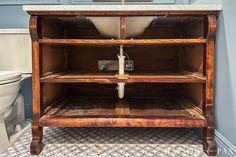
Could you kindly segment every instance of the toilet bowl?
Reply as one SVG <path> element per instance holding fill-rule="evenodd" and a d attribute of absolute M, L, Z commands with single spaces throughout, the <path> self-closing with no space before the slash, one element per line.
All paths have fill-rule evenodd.
<path fill-rule="evenodd" d="M 31 68 L 31 43 L 30 34 L 28 29 L 0 29 L 0 91 L 0 153 L 6 149 L 16 141 L 20 137 L 27 131 L 30 129 L 30 120 L 25 119 L 24 105 L 25 105 L 24 99 L 21 88 L 25 79 L 31 76 L 32 71 Z"/>
<path fill-rule="evenodd" d="M 0 114 L 1 114 L 6 111 L 15 100 L 18 94 L 20 89 L 21 79 L 21 74 L 20 72 L 4 71 L 0 71 Z"/>
<path fill-rule="evenodd" d="M 25 119 L 24 110 L 24 99 L 20 91 L 21 85 L 24 79 L 22 76 L 21 72 L 9 71 L 0 71 L 0 140 L 0 152 L 1 152 L 14 142 L 28 127 L 26 123 L 30 124 L 23 119 Z"/>

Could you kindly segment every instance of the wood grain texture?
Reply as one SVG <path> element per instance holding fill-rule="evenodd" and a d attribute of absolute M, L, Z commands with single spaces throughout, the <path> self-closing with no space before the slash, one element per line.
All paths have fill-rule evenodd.
<path fill-rule="evenodd" d="M 38 40 L 38 31 L 37 27 L 38 23 L 38 17 L 36 16 L 31 16 L 29 25 L 30 33 L 32 41 L 32 62 L 33 66 L 32 77 L 32 92 L 33 100 L 32 123 L 32 141 L 30 147 L 30 153 L 33 154 L 38 154 L 42 151 L 43 147 L 42 138 L 43 140 L 43 130 L 41 126 L 39 126 L 39 120 L 42 114 L 41 103 L 41 99 L 40 92 L 41 94 L 40 87 L 40 48 Z"/>
<path fill-rule="evenodd" d="M 203 83 L 205 82 L 205 78 L 199 76 L 195 76 L 193 72 L 192 74 L 191 72 L 183 74 L 175 72 L 171 73 L 154 73 L 150 74 L 146 73 L 130 74 L 121 75 L 109 73 L 99 73 L 101 74 L 88 73 L 82 74 L 84 73 L 68 72 L 57 72 L 59 73 L 54 73 L 45 77 L 41 78 L 41 82 L 48 83 L 116 83 L 120 82 L 129 83 L 141 82 L 152 83 Z"/>
<path fill-rule="evenodd" d="M 38 29 L 41 29 L 41 35 L 38 37 L 41 38 L 45 37 L 50 38 L 63 38 L 64 32 L 64 25 L 61 21 L 61 20 L 56 18 L 52 18 L 48 19 L 48 18 L 41 17 L 41 23 Z"/>
<path fill-rule="evenodd" d="M 195 127 L 204 128 L 204 151 L 209 155 L 216 155 L 216 148 L 214 140 L 214 118 L 213 113 L 214 91 L 214 43 L 216 28 L 216 21 L 217 11 L 195 11 L 191 12 L 181 11 L 124 11 L 108 12 L 100 11 L 82 12 L 74 11 L 62 12 L 58 11 L 40 12 L 29 12 L 31 16 L 29 25 L 32 41 L 33 75 L 33 97 L 32 142 L 30 148 L 31 154 L 39 154 L 43 147 L 43 132 L 42 127 L 46 126 L 53 127 Z M 102 72 L 98 70 L 98 61 L 103 59 L 112 60 L 117 59 L 117 49 L 112 48 L 119 45 L 125 45 L 124 51 L 135 61 L 134 70 L 122 76 L 118 75 L 114 72 Z M 99 34 L 94 25 L 83 19 L 87 16 L 120 16 L 120 39 L 109 39 Z M 143 34 L 134 39 L 125 39 L 126 33 L 125 17 L 130 16 L 146 16 L 148 15 L 161 16 L 166 18 L 159 18 L 159 25 L 155 25 L 155 21 L 150 24 Z M 116 82 L 125 82 L 125 99 L 117 101 Z M 171 101 L 162 99 L 167 96 Z"/>
<path fill-rule="evenodd" d="M 175 118 L 177 117 L 171 118 L 160 118 L 156 119 L 148 118 L 79 118 L 59 117 L 50 117 L 46 115 L 40 119 L 40 125 L 42 126 L 57 127 L 175 127 L 204 127 L 206 124 L 204 120 L 200 119 L 193 120 L 186 118 Z"/>
<path fill-rule="evenodd" d="M 120 39 L 125 39 L 126 35 L 126 21 L 124 16 L 121 16 L 120 19 Z"/>
<path fill-rule="evenodd" d="M 148 74 L 166 72 L 173 72 L 177 70 L 178 66 L 178 54 L 176 53 L 178 50 L 178 45 L 171 45 L 165 46 L 161 45 L 145 46 L 134 46 L 130 48 L 125 47 L 124 50 L 129 56 L 130 59 L 135 61 L 134 64 L 134 71 L 126 71 L 130 74 L 135 73 L 144 73 Z M 100 74 L 111 73 L 116 74 L 116 71 L 100 71 L 98 68 L 98 60 L 117 60 L 117 54 L 119 51 L 113 47 L 99 46 L 70 46 L 68 49 L 68 71 L 73 71 L 81 73 L 89 73 Z M 144 54 L 145 51 L 145 56 Z"/>
<path fill-rule="evenodd" d="M 204 57 L 205 44 L 200 44 L 196 45 L 190 45 L 186 46 L 183 48 L 181 48 L 182 50 L 181 54 L 179 55 L 180 65 L 181 69 L 193 72 L 198 72 L 202 74 L 203 74 L 204 65 L 203 64 Z M 190 61 L 191 59 L 191 63 Z"/>
<path fill-rule="evenodd" d="M 216 145 L 214 138 L 214 131 L 215 127 L 214 120 L 214 110 L 213 106 L 214 100 L 214 53 L 215 41 L 216 25 L 217 25 L 216 21 L 216 17 L 213 15 L 208 15 L 208 36 L 207 34 L 208 41 L 206 47 L 206 80 L 205 91 L 206 89 L 205 98 L 205 108 L 204 106 L 205 111 L 205 115 L 207 119 L 207 126 L 204 130 L 204 151 L 209 155 L 216 155 L 217 152 Z"/>
<path fill-rule="evenodd" d="M 55 101 L 44 114 L 49 115 L 55 117 L 72 117 L 72 118 L 76 117 L 87 118 L 91 117 L 96 118 L 100 117 L 113 118 L 117 117 L 130 118 L 141 118 L 146 117 L 150 118 L 171 117 L 183 117 L 197 119 L 205 119 L 202 112 L 200 108 L 199 108 L 191 101 L 184 98 L 177 98 L 169 96 L 170 97 L 160 97 L 162 98 L 154 97 L 139 98 L 137 97 L 131 97 L 123 99 L 104 97 L 103 98 L 99 97 L 65 97 L 64 100 L 59 101 Z"/>
<path fill-rule="evenodd" d="M 116 102 L 115 113 L 122 116 L 123 115 L 129 115 L 130 113 L 130 111 L 129 102 L 128 102 L 124 100 L 119 100 Z"/>
<path fill-rule="evenodd" d="M 47 75 L 47 73 L 51 73 L 59 71 L 64 70 L 64 65 L 66 61 L 65 58 L 66 58 L 64 53 L 64 48 L 60 46 L 54 45 L 43 44 L 41 47 L 42 49 L 42 55 L 41 53 L 42 59 L 42 65 L 41 72 L 42 70 L 42 75 Z"/>
<path fill-rule="evenodd" d="M 204 93 L 203 95 L 205 88 L 204 90 L 205 84 L 199 83 L 192 84 L 192 83 L 190 84 L 184 84 L 182 85 L 182 89 L 181 91 L 184 96 L 193 102 L 194 102 L 195 105 L 202 109 L 205 104 L 204 101 L 205 103 L 204 98 L 205 100 Z"/>
<path fill-rule="evenodd" d="M 55 84 L 48 83 L 40 85 L 42 86 L 42 94 L 41 94 L 43 98 L 41 107 L 43 110 L 48 107 L 51 103 L 64 96 L 66 92 L 66 88 L 62 85 L 64 84 Z"/>
<path fill-rule="evenodd" d="M 182 125 L 186 125 L 186 127 L 194 127 L 206 126 L 206 122 L 204 117 L 200 109 L 195 105 L 191 102 L 184 99 L 177 99 L 169 97 L 167 98 L 132 98 L 121 100 L 114 98 L 94 98 L 90 97 L 86 98 L 76 98 L 73 97 L 68 100 L 64 100 L 52 105 L 50 108 L 41 119 L 40 122 L 42 126 L 53 126 L 60 127 L 61 125 L 65 127 L 82 126 L 94 127 L 95 126 L 105 126 L 128 127 L 137 126 L 138 128 L 138 123 L 140 123 L 139 127 L 148 125 L 150 127 L 181 127 Z M 86 122 L 91 120 L 94 118 L 93 126 L 90 121 L 87 125 Z M 136 119 L 144 119 L 143 123 Z M 67 119 L 67 122 L 63 122 L 61 119 Z M 58 123 L 54 124 L 54 120 L 58 120 Z M 99 122 L 96 120 L 100 118 L 102 120 Z M 101 118 L 108 118 L 106 120 Z M 166 122 L 162 122 L 163 119 Z M 119 118 L 123 118 L 124 122 L 123 120 Z M 72 124 L 72 120 L 74 123 Z"/>
<path fill-rule="evenodd" d="M 203 28 L 201 27 L 203 24 L 201 21 L 205 17 L 201 16 L 175 16 L 177 17 L 170 16 L 165 17 L 160 17 L 157 19 L 152 21 L 147 27 L 143 33 L 132 37 L 138 39 L 183 39 L 187 38 L 192 39 L 202 39 L 207 38 L 203 32 Z M 46 16 L 43 18 L 44 22 L 44 27 L 50 27 L 47 29 L 47 33 L 43 33 L 41 38 L 58 39 L 62 39 L 61 35 L 62 29 L 56 29 L 53 31 L 51 30 L 55 24 L 51 24 L 53 20 L 58 26 L 58 28 L 63 28 L 67 31 L 67 36 L 64 36 L 64 39 L 110 39 L 110 38 L 99 33 L 94 24 L 84 17 L 79 17 L 73 16 L 69 17 L 63 16 L 56 16 L 50 17 Z M 126 25 L 125 20 L 123 26 L 126 27 Z M 142 18 L 139 15 L 136 19 Z M 123 32 L 127 31 L 123 27 Z M 58 31 L 58 36 L 54 33 Z M 121 16 L 127 19 L 129 17 Z M 192 23 L 191 25 L 187 25 L 188 23 Z M 201 24 L 198 24 L 200 20 Z"/>
<path fill-rule="evenodd" d="M 178 97 L 178 92 L 181 91 L 181 84 L 179 83 L 131 83 L 125 85 L 125 98 L 134 97 L 170 97 L 168 96 Z M 69 83 L 64 85 L 68 86 L 67 87 L 68 91 L 67 96 L 71 96 L 80 97 L 80 96 L 87 97 L 102 97 L 100 98 L 106 97 L 117 98 L 117 90 L 116 88 L 117 84 L 110 84 L 90 83 Z"/>
<path fill-rule="evenodd" d="M 98 40 L 100 39 L 95 40 L 89 39 L 91 40 L 83 39 L 48 39 L 44 38 L 46 39 L 39 39 L 39 43 L 47 44 L 66 45 L 159 45 L 171 45 L 184 44 L 182 45 L 191 44 L 203 44 L 207 42 L 207 40 L 205 39 L 142 39 L 138 39 L 134 40 L 130 39 L 122 40 Z"/>

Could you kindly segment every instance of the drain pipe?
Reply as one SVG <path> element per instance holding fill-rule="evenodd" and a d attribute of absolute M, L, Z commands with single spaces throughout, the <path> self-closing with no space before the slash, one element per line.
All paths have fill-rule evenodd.
<path fill-rule="evenodd" d="M 124 75 L 125 67 L 125 57 L 123 53 L 123 45 L 120 45 L 120 52 L 118 56 L 119 64 L 119 75 Z M 124 89 L 125 83 L 119 82 L 117 87 L 118 93 L 119 98 L 122 99 L 124 96 Z"/>

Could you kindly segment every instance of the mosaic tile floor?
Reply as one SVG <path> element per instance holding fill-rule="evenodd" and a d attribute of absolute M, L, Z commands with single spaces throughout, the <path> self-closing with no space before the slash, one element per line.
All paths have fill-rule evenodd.
<path fill-rule="evenodd" d="M 44 128 L 44 142 L 45 146 L 40 156 L 78 156 L 87 157 L 85 156 L 94 157 L 98 156 L 105 157 L 130 157 L 178 157 L 204 157 L 206 156 L 203 151 L 201 141 L 194 133 L 191 129 L 177 129 L 155 128 Z M 15 144 L 0 155 L 1 156 L 30 156 L 29 151 L 29 145 L 31 141 L 31 131 L 28 131 L 25 135 L 20 138 Z"/>

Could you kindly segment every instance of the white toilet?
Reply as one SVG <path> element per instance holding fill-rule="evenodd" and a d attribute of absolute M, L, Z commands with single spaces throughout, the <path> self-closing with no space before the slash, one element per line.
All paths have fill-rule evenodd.
<path fill-rule="evenodd" d="M 24 133 L 30 129 L 30 120 L 25 120 L 24 105 L 24 98 L 21 92 L 21 87 L 24 81 L 24 79 L 30 77 L 31 69 L 29 68 L 31 65 L 31 59 L 30 52 L 31 54 L 30 39 L 29 34 L 27 30 L 20 30 L 22 29 L 16 30 L 4 30 L 0 29 L 0 153 L 5 150 L 24 134 Z M 24 74 L 27 73 L 28 75 Z"/>
<path fill-rule="evenodd" d="M 17 140 L 25 131 L 27 131 L 30 126 L 30 121 L 25 121 L 24 106 L 24 100 L 23 96 L 20 91 L 21 85 L 24 79 L 22 76 L 21 72 L 7 71 L 0 71 L 0 152 L 4 150 Z"/>

